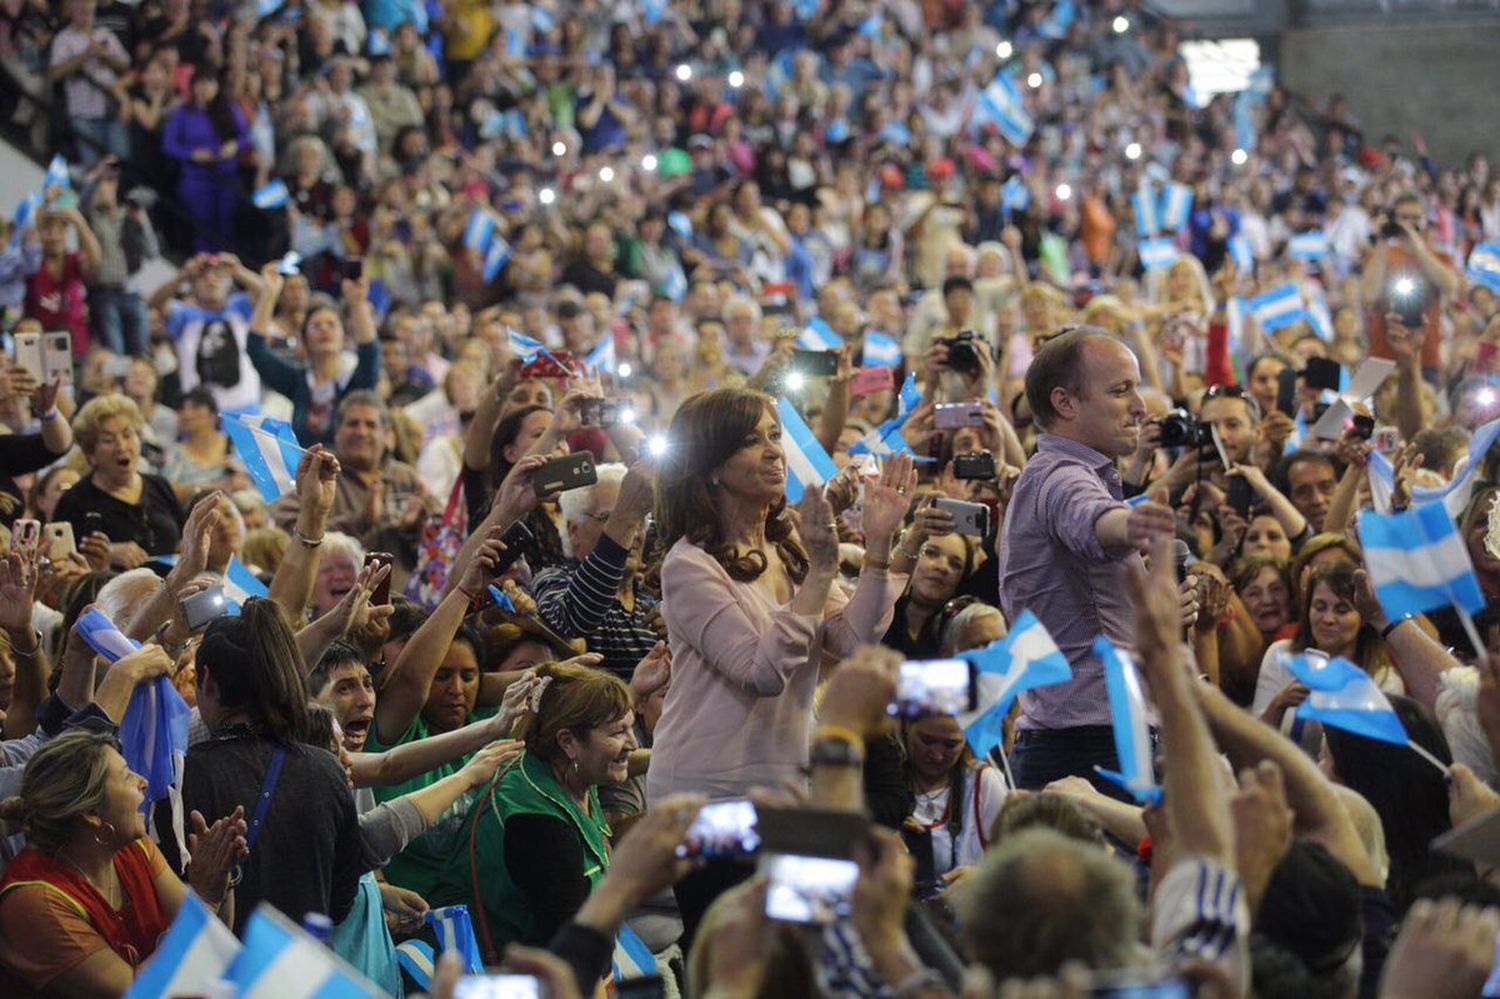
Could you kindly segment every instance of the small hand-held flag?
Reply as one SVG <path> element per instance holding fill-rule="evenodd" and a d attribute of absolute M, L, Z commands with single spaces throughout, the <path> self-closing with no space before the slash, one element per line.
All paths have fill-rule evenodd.
<path fill-rule="evenodd" d="M 831 328 L 825 320 L 815 317 L 803 328 L 796 341 L 798 347 L 811 351 L 831 351 L 840 349 L 843 345 L 843 341 Z"/>
<path fill-rule="evenodd" d="M 982 760 L 1003 742 L 1003 722 L 1015 698 L 1024 691 L 1066 682 L 1072 679 L 1071 667 L 1044 626 L 1030 610 L 1024 610 L 1007 635 L 983 649 L 958 654 L 973 663 L 977 672 L 978 696 L 975 710 L 958 716 L 972 749 Z"/>
<path fill-rule="evenodd" d="M 1131 654 L 1118 648 L 1101 636 L 1094 641 L 1093 654 L 1103 662 L 1115 742 L 1121 770 L 1116 772 L 1096 767 L 1097 772 L 1129 793 L 1141 804 L 1161 802 L 1161 790 L 1154 780 L 1154 763 L 1145 700 L 1138 669 Z"/>
<path fill-rule="evenodd" d="M 1294 655 L 1287 658 L 1287 668 L 1296 680 L 1309 689 L 1307 700 L 1295 709 L 1297 718 L 1350 732 L 1363 737 L 1411 748 L 1447 776 L 1447 766 L 1409 736 L 1390 702 L 1368 673 L 1343 658 L 1329 659 L 1321 655 Z"/>
<path fill-rule="evenodd" d="M 778 399 L 777 408 L 783 431 L 783 446 L 787 466 L 786 493 L 789 501 L 795 504 L 799 502 L 808 487 L 821 487 L 837 474 L 837 468 L 794 405 L 784 397 Z"/>
<path fill-rule="evenodd" d="M 452 905 L 431 910 L 426 915 L 425 919 L 428 925 L 432 926 L 438 943 L 438 954 L 451 950 L 456 950 L 464 966 L 465 973 L 476 975 L 485 973 L 483 959 L 474 931 L 467 905 Z"/>
<path fill-rule="evenodd" d="M 184 896 L 175 919 L 149 959 L 138 971 L 123 999 L 157 999 L 161 997 L 201 993 L 207 985 L 222 978 L 242 946 L 231 931 L 190 889 Z"/>
<path fill-rule="evenodd" d="M 273 418 L 231 414 L 224 414 L 222 418 L 223 429 L 231 439 L 248 473 L 259 489 L 267 503 L 272 503 L 285 494 L 295 492 L 295 473 L 305 451 L 298 445 L 295 434 L 289 424 Z"/>

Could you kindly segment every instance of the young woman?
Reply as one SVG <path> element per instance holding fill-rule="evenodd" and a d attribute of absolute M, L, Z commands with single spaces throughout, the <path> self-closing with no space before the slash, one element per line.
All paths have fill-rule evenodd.
<path fill-rule="evenodd" d="M 955 716 L 933 715 L 907 722 L 903 733 L 908 787 L 914 796 L 914 809 L 903 825 L 902 835 L 916 864 L 915 882 L 919 895 L 935 894 L 963 875 L 963 869 L 976 865 L 989 845 L 991 833 L 1008 793 L 1003 776 L 993 767 L 975 757 Z"/>
<path fill-rule="evenodd" d="M 936 658 L 940 651 L 940 633 L 945 620 L 940 612 L 954 596 L 972 568 L 975 552 L 973 543 L 963 535 L 951 533 L 933 536 L 920 545 L 907 589 L 895 606 L 893 623 L 882 639 L 882 643 L 911 659 Z M 910 544 L 909 539 L 903 539 L 903 545 Z"/>

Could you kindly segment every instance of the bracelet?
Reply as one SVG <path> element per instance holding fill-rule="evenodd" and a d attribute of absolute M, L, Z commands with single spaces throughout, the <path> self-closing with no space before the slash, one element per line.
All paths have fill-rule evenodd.
<path fill-rule="evenodd" d="M 1402 625 L 1414 619 L 1411 616 L 1407 615 L 1387 624 L 1381 631 L 1381 636 L 1383 640 L 1388 639 L 1391 634 Z"/>
<path fill-rule="evenodd" d="M 919 553 L 913 553 L 906 547 L 907 534 L 903 534 L 900 544 L 896 547 L 896 552 L 904 556 L 909 560 L 915 562 L 920 558 Z"/>
<path fill-rule="evenodd" d="M 313 539 L 309 538 L 302 534 L 299 528 L 293 525 L 292 530 L 292 536 L 295 541 L 309 548 L 315 548 L 320 547 L 324 540 L 323 536 Z"/>
<path fill-rule="evenodd" d="M 865 742 L 864 738 L 859 732 L 843 726 L 830 724 L 822 724 L 815 729 L 812 740 L 813 744 L 826 741 L 842 741 L 863 750 Z"/>
<path fill-rule="evenodd" d="M 47 422 L 62 416 L 57 405 L 55 403 L 48 411 L 41 415 L 40 420 L 43 422 Z"/>
<path fill-rule="evenodd" d="M 10 650 L 13 658 L 20 659 L 32 663 L 41 653 L 41 634 L 33 629 L 33 648 L 29 651 L 22 651 L 15 643 L 13 638 L 10 643 Z"/>
<path fill-rule="evenodd" d="M 892 559 L 888 558 L 882 561 L 874 559 L 866 555 L 862 563 L 862 569 L 868 569 L 882 571 L 886 571 L 890 569 Z"/>

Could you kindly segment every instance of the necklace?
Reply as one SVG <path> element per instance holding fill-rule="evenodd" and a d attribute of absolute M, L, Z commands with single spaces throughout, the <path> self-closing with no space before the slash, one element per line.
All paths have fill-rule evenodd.
<path fill-rule="evenodd" d="M 57 857 L 79 874 L 90 886 L 94 888 L 112 909 L 119 910 L 123 904 L 123 899 L 119 880 L 116 876 L 108 890 L 96 883 L 85 870 L 63 852 L 60 848 L 56 853 Z M 113 872 L 113 864 L 111 864 L 110 872 Z"/>

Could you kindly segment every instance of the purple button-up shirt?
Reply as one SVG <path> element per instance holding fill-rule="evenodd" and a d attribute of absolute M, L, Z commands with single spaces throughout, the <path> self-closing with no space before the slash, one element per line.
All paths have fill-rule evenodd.
<path fill-rule="evenodd" d="M 1102 666 L 1089 649 L 1100 634 L 1121 647 L 1132 647 L 1133 613 L 1127 582 L 1130 573 L 1145 571 L 1139 552 L 1109 552 L 1099 543 L 1094 526 L 1101 515 L 1124 507 L 1120 478 L 1112 458 L 1072 439 L 1044 433 L 1015 486 L 1003 528 L 998 558 L 1001 600 L 1009 621 L 1029 608 L 1046 627 L 1073 668 L 1073 681 L 1021 694 L 1021 729 L 1051 729 L 1110 724 L 1110 713 Z"/>

